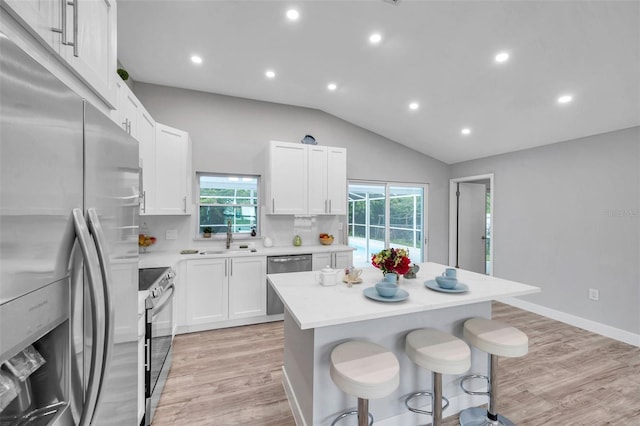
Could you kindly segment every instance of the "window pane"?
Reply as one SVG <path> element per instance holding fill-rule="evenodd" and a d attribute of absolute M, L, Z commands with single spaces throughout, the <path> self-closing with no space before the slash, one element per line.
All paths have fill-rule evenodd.
<path fill-rule="evenodd" d="M 250 233 L 252 229 L 257 227 L 257 206 L 244 207 L 238 206 L 200 206 L 200 227 L 199 232 L 202 233 L 205 227 L 211 227 L 214 234 L 225 234 L 227 230 L 227 223 L 231 220 L 232 233 Z"/>
<path fill-rule="evenodd" d="M 360 184 L 349 184 L 349 211 L 348 215 L 349 237 L 349 245 L 355 248 L 354 261 L 354 266 L 369 266 L 372 255 L 387 247 L 404 248 L 409 250 L 412 261 L 419 262 L 424 261 L 424 249 L 423 244 L 424 238 L 423 229 L 425 202 L 425 194 L 424 187 L 405 186 L 385 184 Z M 387 202 L 390 214 L 387 222 L 386 213 Z"/>
<path fill-rule="evenodd" d="M 423 239 L 422 233 L 423 215 L 423 188 L 416 187 L 391 186 L 389 198 L 390 208 L 390 245 L 391 247 L 408 249 L 412 260 L 419 262 L 423 259 L 422 253 Z"/>
<path fill-rule="evenodd" d="M 257 230 L 258 206 L 258 178 L 251 176 L 229 176 L 206 174 L 198 174 L 199 193 L 198 201 L 199 205 L 199 220 L 198 233 L 202 234 L 205 228 L 210 227 L 214 233 L 227 233 L 227 224 L 230 220 L 233 233 L 250 233 L 253 228 Z"/>
<path fill-rule="evenodd" d="M 349 184 L 349 245 L 355 248 L 353 262 L 355 266 L 369 266 L 371 255 L 383 249 L 385 242 L 385 185 Z"/>

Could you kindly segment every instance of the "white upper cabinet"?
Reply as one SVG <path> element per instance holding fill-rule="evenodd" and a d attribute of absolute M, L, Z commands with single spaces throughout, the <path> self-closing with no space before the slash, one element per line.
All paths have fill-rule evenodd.
<path fill-rule="evenodd" d="M 182 215 L 191 213 L 190 191 L 191 179 L 191 145 L 188 133 L 156 122 L 155 127 L 155 143 L 151 146 L 141 146 L 141 159 L 143 170 L 143 200 L 140 214 L 159 215 Z M 153 170 L 153 175 L 144 170 L 149 167 Z"/>
<path fill-rule="evenodd" d="M 267 170 L 266 197 L 267 212 L 273 214 L 297 214 L 320 215 L 326 214 L 339 215 L 346 214 L 347 194 L 346 149 L 341 148 L 271 141 L 269 146 Z"/>
<path fill-rule="evenodd" d="M 327 213 L 328 204 L 327 197 L 327 147 L 323 146 L 311 145 L 308 148 L 308 213 L 314 215 L 318 215 Z"/>
<path fill-rule="evenodd" d="M 123 80 L 118 76 L 116 83 L 117 91 L 117 122 L 123 129 L 127 133 L 138 140 L 138 124 L 140 111 L 143 106 Z"/>
<path fill-rule="evenodd" d="M 265 202 L 269 213 L 276 214 L 307 214 L 307 192 L 308 188 L 307 169 L 307 147 L 302 144 L 296 144 L 272 141 L 269 148 L 267 167 L 268 171 Z"/>
<path fill-rule="evenodd" d="M 142 192 L 142 201 L 140 205 L 140 213 L 145 214 L 147 210 L 147 202 L 151 206 L 155 206 L 155 194 L 152 192 L 147 193 L 147 189 L 150 183 L 154 181 L 156 167 L 155 166 L 155 153 L 156 125 L 155 121 L 142 106 L 138 111 L 137 122 L 140 161 L 142 168 L 141 172 L 142 184 L 140 189 Z"/>
<path fill-rule="evenodd" d="M 346 148 L 317 146 L 309 145 L 309 214 L 322 214 L 343 215 L 347 213 L 347 177 L 346 168 Z"/>
<path fill-rule="evenodd" d="M 1 0 L 14 17 L 18 19 L 22 25 L 52 51 L 89 87 L 110 107 L 115 107 L 116 103 L 117 52 L 116 47 L 117 38 L 116 25 L 117 13 L 115 0 Z"/>
<path fill-rule="evenodd" d="M 2 2 L 9 7 L 12 14 L 18 18 L 27 28 L 30 32 L 36 35 L 50 47 L 59 53 L 59 41 L 60 35 L 52 29 L 57 29 L 61 30 L 61 9 L 63 5 L 62 0 L 2 0 Z"/>

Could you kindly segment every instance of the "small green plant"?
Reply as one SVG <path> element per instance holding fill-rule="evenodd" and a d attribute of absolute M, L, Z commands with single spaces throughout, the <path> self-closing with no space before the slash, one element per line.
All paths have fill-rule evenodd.
<path fill-rule="evenodd" d="M 122 78 L 121 79 L 124 81 L 128 80 L 129 76 L 129 74 L 125 69 L 119 68 L 117 70 L 118 75 Z"/>
<path fill-rule="evenodd" d="M 212 232 L 212 228 L 210 227 L 204 227 L 203 229 L 203 233 L 206 234 L 211 234 Z"/>

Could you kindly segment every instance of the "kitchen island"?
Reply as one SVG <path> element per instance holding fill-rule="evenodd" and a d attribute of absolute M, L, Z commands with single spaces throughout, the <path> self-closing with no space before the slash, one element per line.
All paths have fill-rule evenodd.
<path fill-rule="evenodd" d="M 325 287 L 320 285 L 315 272 L 306 272 L 268 275 L 269 281 L 285 305 L 284 324 L 285 338 L 283 376 L 284 385 L 297 425 L 328 425 L 340 412 L 356 407 L 356 399 L 341 392 L 332 381 L 329 374 L 329 358 L 331 350 L 338 344 L 351 339 L 362 339 L 381 344 L 395 353 L 400 363 L 400 387 L 386 398 L 370 400 L 370 410 L 376 418 L 376 425 L 411 425 L 430 421 L 426 416 L 408 412 L 404 404 L 404 396 L 414 391 L 430 387 L 430 373 L 413 365 L 404 352 L 404 338 L 409 331 L 424 327 L 433 327 L 461 337 L 464 320 L 473 317 L 491 318 L 491 301 L 500 298 L 520 296 L 540 292 L 537 287 L 462 270 L 458 270 L 458 280 L 470 287 L 466 293 L 447 293 L 434 291 L 425 287 L 425 282 L 442 273 L 447 266 L 433 263 L 422 263 L 416 279 L 400 279 L 399 286 L 410 294 L 407 300 L 391 303 L 372 300 L 363 295 L 363 290 L 372 286 L 382 278 L 381 272 L 373 267 L 364 269 L 361 277 L 363 282 L 350 287 L 341 282 L 335 286 Z M 443 375 L 443 393 L 452 402 L 443 415 L 451 415 L 467 407 L 485 402 L 486 398 L 463 394 L 458 386 L 459 376 Z M 487 355 L 472 348 L 472 373 L 487 374 Z"/>

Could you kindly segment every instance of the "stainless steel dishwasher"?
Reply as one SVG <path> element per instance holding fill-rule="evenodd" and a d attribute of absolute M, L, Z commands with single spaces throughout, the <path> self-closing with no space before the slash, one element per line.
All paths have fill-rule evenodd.
<path fill-rule="evenodd" d="M 269 256 L 267 258 L 267 274 L 288 273 L 295 272 L 312 271 L 312 254 L 297 254 L 295 255 Z M 284 311 L 284 305 L 271 285 L 267 282 L 267 315 L 282 314 Z"/>

